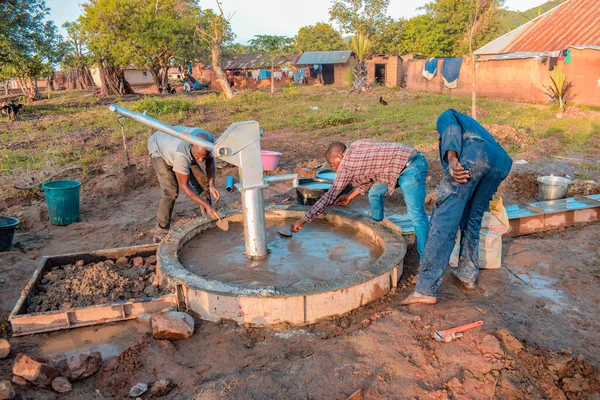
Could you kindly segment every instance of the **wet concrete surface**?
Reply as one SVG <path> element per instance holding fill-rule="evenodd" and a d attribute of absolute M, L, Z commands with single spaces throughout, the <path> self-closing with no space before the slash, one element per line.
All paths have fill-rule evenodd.
<path fill-rule="evenodd" d="M 295 233 L 292 238 L 281 237 L 277 232 L 278 229 L 290 227 L 294 220 L 267 221 L 267 238 L 270 255 L 265 260 L 249 260 L 244 254 L 244 245 L 243 226 L 238 223 L 231 223 L 229 231 L 212 230 L 190 240 L 179 253 L 181 263 L 192 272 L 209 279 L 217 280 L 222 282 L 252 286 L 276 286 L 280 287 L 318 283 L 331 280 L 366 269 L 382 254 L 382 249 L 366 236 L 355 229 L 347 227 L 341 227 L 318 221 L 314 221 L 305 225 L 301 232 Z"/>
<path fill-rule="evenodd" d="M 117 356 L 125 349 L 134 344 L 144 333 L 151 332 L 151 327 L 142 324 L 134 320 L 112 324 L 107 324 L 53 332 L 42 336 L 39 344 L 37 348 L 37 355 L 43 357 L 51 357 L 57 355 L 70 355 L 86 351 L 99 351 L 104 359 Z"/>

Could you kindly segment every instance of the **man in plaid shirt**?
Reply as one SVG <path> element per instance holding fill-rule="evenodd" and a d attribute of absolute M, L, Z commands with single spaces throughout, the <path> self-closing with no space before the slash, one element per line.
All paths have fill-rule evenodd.
<path fill-rule="evenodd" d="M 303 225 L 318 216 L 333 204 L 344 206 L 348 205 L 357 195 L 364 194 L 377 184 L 376 200 L 370 195 L 372 212 L 374 219 L 383 220 L 383 195 L 386 193 L 381 191 L 380 187 L 387 188 L 390 196 L 398 185 L 400 186 L 407 207 L 407 211 L 414 225 L 417 238 L 417 247 L 420 258 L 426 241 L 428 230 L 428 219 L 425 213 L 426 179 L 428 171 L 428 166 L 425 158 L 420 152 L 403 144 L 382 142 L 368 139 L 362 139 L 354 142 L 347 148 L 345 144 L 340 142 L 332 142 L 327 150 L 326 155 L 327 160 L 337 172 L 333 185 L 313 206 L 302 218 L 292 225 L 291 230 L 296 232 L 302 229 Z M 348 184 L 352 184 L 354 189 L 350 194 L 339 196 Z"/>

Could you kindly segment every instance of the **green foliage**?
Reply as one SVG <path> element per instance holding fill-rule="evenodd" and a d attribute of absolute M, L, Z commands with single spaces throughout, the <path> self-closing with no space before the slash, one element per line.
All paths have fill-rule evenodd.
<path fill-rule="evenodd" d="M 154 97 L 146 97 L 133 103 L 129 106 L 131 110 L 142 113 L 146 111 L 149 116 L 160 116 L 173 113 L 189 113 L 197 110 L 197 106 L 193 101 L 179 97 L 156 98 Z"/>
<path fill-rule="evenodd" d="M 320 118 L 319 120 L 315 121 L 312 125 L 313 128 L 318 129 L 337 126 L 342 125 L 346 125 L 355 122 L 357 119 L 354 110 L 346 109 L 339 109 L 327 113 Z"/>
<path fill-rule="evenodd" d="M 355 54 L 359 62 L 365 61 L 367 57 L 371 54 L 372 47 L 373 47 L 372 43 L 367 36 L 359 32 L 354 36 L 351 39 L 350 47 Z"/>
<path fill-rule="evenodd" d="M 572 81 L 567 82 L 564 74 L 560 66 L 556 66 L 553 71 L 550 77 L 552 84 L 548 86 L 544 86 L 546 90 L 545 94 L 549 97 L 552 102 L 558 102 L 560 110 L 562 110 L 566 107 L 567 103 L 570 99 L 571 95 L 571 90 L 574 86 Z"/>
<path fill-rule="evenodd" d="M 61 36 L 56 32 L 56 27 L 52 21 L 45 21 L 49 12 L 44 0 L 12 0 L 0 2 L 0 64 L 9 70 L 12 75 L 28 85 L 30 90 L 24 89 L 24 94 L 29 97 L 37 97 L 37 79 L 44 77 L 51 73 L 53 64 L 57 63 L 62 57 L 65 51 Z"/>
<path fill-rule="evenodd" d="M 285 54 L 291 50 L 291 44 L 293 43 L 293 39 L 285 36 L 271 35 L 255 35 L 254 38 L 249 40 L 250 50 L 257 53 L 268 53 L 272 62 L 276 58 Z"/>
<path fill-rule="evenodd" d="M 330 24 L 324 23 L 317 23 L 317 24 L 300 28 L 296 37 L 295 38 L 295 46 L 300 52 L 315 51 L 333 51 L 346 50 L 348 47 L 347 43 L 344 41 L 340 33 L 333 28 Z"/>
<path fill-rule="evenodd" d="M 347 69 L 343 77 L 344 81 L 348 87 L 351 87 L 354 80 L 354 75 L 351 69 Z"/>
<path fill-rule="evenodd" d="M 509 31 L 514 29 L 522 25 L 555 7 L 564 2 L 566 0 L 550 0 L 539 6 L 534 7 L 528 10 L 523 12 L 517 11 L 503 10 L 502 26 L 505 31 Z"/>
<path fill-rule="evenodd" d="M 373 35 L 377 33 L 389 18 L 387 15 L 387 11 L 389 4 L 389 0 L 332 0 L 332 4 L 329 10 L 330 17 L 330 21 L 336 24 L 343 33 L 362 32 L 367 35 Z"/>

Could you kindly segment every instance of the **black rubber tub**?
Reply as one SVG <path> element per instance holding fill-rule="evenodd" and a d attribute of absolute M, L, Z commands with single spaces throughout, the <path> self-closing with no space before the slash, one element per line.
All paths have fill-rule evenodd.
<path fill-rule="evenodd" d="M 0 252 L 4 252 L 10 250 L 16 228 L 19 224 L 19 220 L 15 218 L 6 216 L 0 216 Z"/>
<path fill-rule="evenodd" d="M 325 193 L 331 188 L 332 182 L 326 179 L 312 178 L 300 178 L 298 187 L 296 189 L 298 203 L 302 205 L 312 205 Z M 352 190 L 352 186 L 348 185 L 342 192 L 341 194 L 347 194 Z"/>

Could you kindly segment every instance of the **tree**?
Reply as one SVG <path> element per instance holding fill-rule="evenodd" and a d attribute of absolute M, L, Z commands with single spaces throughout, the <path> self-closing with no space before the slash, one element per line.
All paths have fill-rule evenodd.
<path fill-rule="evenodd" d="M 365 61 L 371 53 L 372 43 L 367 36 L 359 32 L 351 39 L 351 48 L 358 60 L 358 64 L 353 69 L 354 79 L 352 91 L 360 94 L 363 89 L 366 85 L 366 72 Z"/>
<path fill-rule="evenodd" d="M 7 0 L 0 3 L 0 62 L 13 77 L 17 79 L 24 96 L 31 101 L 38 99 L 39 95 L 37 80 L 50 74 L 54 65 L 62 58 L 63 53 L 62 38 L 57 32 L 53 21 L 44 21 L 49 12 L 44 0 Z"/>
<path fill-rule="evenodd" d="M 331 51 L 348 50 L 348 43 L 344 41 L 340 33 L 333 28 L 330 24 L 324 23 L 317 23 L 317 24 L 300 28 L 295 38 L 295 46 L 300 52 L 313 51 Z"/>
<path fill-rule="evenodd" d="M 104 41 L 110 44 L 107 49 L 111 58 L 115 64 L 123 66 L 132 65 L 145 68 L 150 72 L 157 87 L 164 87 L 168 82 L 168 70 L 173 60 L 184 53 L 188 49 L 193 46 L 195 24 L 201 12 L 195 0 L 93 0 L 85 7 L 86 21 L 85 27 L 91 34 L 102 36 Z"/>
<path fill-rule="evenodd" d="M 389 4 L 389 0 L 332 0 L 332 5 L 329 10 L 330 20 L 338 25 L 342 33 L 346 33 L 361 32 L 367 36 L 371 36 L 379 32 L 388 19 L 387 12 Z"/>
<path fill-rule="evenodd" d="M 67 53 L 61 63 L 61 69 L 67 78 L 67 89 L 85 89 L 95 86 L 89 67 L 92 61 L 85 46 L 85 36 L 80 22 L 65 22 L 62 27 L 66 30 L 68 36 L 67 47 Z"/>
<path fill-rule="evenodd" d="M 273 75 L 275 60 L 276 58 L 284 56 L 290 49 L 293 39 L 284 36 L 270 35 L 255 35 L 255 37 L 249 41 L 251 51 L 259 53 L 268 53 L 270 62 L 271 72 L 271 94 L 275 93 L 274 82 L 274 73 Z"/>
<path fill-rule="evenodd" d="M 499 24 L 499 19 L 494 20 L 502 4 L 503 0 L 471 0 L 474 6 L 470 9 L 470 13 L 466 27 L 466 33 L 465 38 L 468 43 L 471 60 L 471 83 L 472 105 L 471 116 L 477 120 L 476 91 L 476 61 L 474 51 L 474 40 L 483 33 L 489 32 L 491 24 Z"/>
<path fill-rule="evenodd" d="M 219 10 L 219 14 L 214 13 L 212 10 L 203 10 L 200 19 L 195 27 L 196 32 L 203 41 L 210 48 L 212 65 L 217 81 L 221 87 L 226 98 L 230 99 L 234 96 L 226 76 L 221 67 L 220 62 L 223 47 L 233 40 L 234 35 L 231 30 L 229 21 L 232 17 L 225 18 L 222 8 L 218 0 L 217 3 Z"/>

